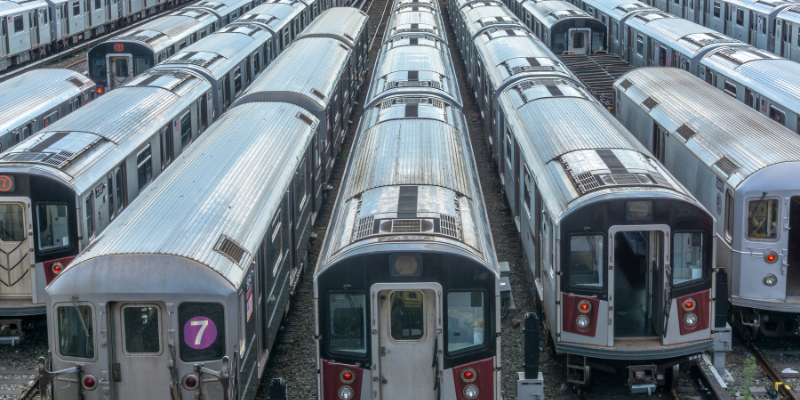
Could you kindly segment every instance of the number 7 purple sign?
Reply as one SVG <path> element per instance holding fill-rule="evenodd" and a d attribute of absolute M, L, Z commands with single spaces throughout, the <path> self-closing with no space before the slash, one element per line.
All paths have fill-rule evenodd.
<path fill-rule="evenodd" d="M 207 348 L 213 344 L 217 337 L 217 328 L 215 324 L 211 319 L 201 316 L 190 319 L 184 326 L 184 342 L 190 347 L 194 349 L 201 350 Z"/>

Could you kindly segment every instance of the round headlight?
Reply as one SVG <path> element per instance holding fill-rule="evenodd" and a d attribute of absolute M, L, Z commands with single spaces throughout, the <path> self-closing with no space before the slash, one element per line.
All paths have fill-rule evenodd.
<path fill-rule="evenodd" d="M 470 400 L 476 399 L 479 395 L 479 390 L 477 386 L 472 384 L 466 386 L 463 390 L 463 396 Z"/>
<path fill-rule="evenodd" d="M 687 298 L 689 299 L 684 300 L 681 305 L 684 311 L 691 311 L 695 309 L 696 305 L 695 299 L 691 298 Z"/>
<path fill-rule="evenodd" d="M 773 274 L 767 274 L 763 279 L 763 283 L 767 286 L 771 287 L 776 285 L 778 281 L 778 278 Z"/>
<path fill-rule="evenodd" d="M 770 251 L 766 253 L 765 252 L 764 259 L 767 263 L 771 264 L 775 263 L 778 259 L 778 255 L 775 251 Z"/>
<path fill-rule="evenodd" d="M 579 312 L 584 313 L 588 313 L 591 309 L 591 304 L 589 301 L 585 300 L 581 300 L 578 304 L 578 308 Z"/>
<path fill-rule="evenodd" d="M 341 371 L 340 376 L 340 380 L 344 383 L 351 383 L 355 380 L 355 376 L 353 372 L 348 369 L 345 369 Z"/>
<path fill-rule="evenodd" d="M 695 326 L 696 325 L 698 321 L 698 317 L 693 313 L 689 313 L 684 316 L 683 321 L 686 326 L 691 327 Z"/>
<path fill-rule="evenodd" d="M 584 329 L 588 328 L 590 324 L 590 320 L 588 316 L 584 315 L 580 315 L 576 320 L 576 324 L 578 328 L 583 329 Z"/>
<path fill-rule="evenodd" d="M 338 397 L 343 400 L 348 400 L 352 398 L 354 393 L 352 389 L 348 386 L 343 386 L 339 389 L 338 393 Z"/>

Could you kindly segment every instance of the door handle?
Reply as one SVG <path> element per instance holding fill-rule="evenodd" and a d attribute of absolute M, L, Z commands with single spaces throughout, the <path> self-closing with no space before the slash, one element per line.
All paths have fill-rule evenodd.
<path fill-rule="evenodd" d="M 386 355 L 386 348 L 383 346 L 382 345 L 380 353 L 381 357 L 385 357 Z"/>
<path fill-rule="evenodd" d="M 113 366 L 112 375 L 114 383 L 115 382 L 121 382 L 121 370 L 120 363 L 114 363 Z"/>

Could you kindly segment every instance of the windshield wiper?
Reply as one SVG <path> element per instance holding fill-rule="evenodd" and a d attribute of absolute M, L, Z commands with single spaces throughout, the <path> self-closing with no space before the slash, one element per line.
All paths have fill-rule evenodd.
<path fill-rule="evenodd" d="M 585 226 L 584 230 L 587 234 L 586 235 L 587 240 L 592 256 L 592 260 L 593 266 L 599 266 L 594 246 L 593 242 L 592 244 L 591 236 L 594 236 L 588 234 L 590 228 L 586 227 Z"/>
<path fill-rule="evenodd" d="M 748 227 L 753 222 L 755 218 L 755 214 L 760 206 L 767 195 L 768 193 L 766 192 L 762 192 L 762 195 L 753 211 L 751 213 L 748 219 Z M 757 231 L 761 226 L 760 224 L 755 231 Z"/>
<path fill-rule="evenodd" d="M 82 315 L 81 315 L 80 311 L 76 302 L 77 298 L 77 296 L 71 296 L 70 298 L 72 305 L 76 312 L 80 321 L 83 331 L 87 340 L 87 346 L 90 344 L 91 340 L 91 336 Z"/>
<path fill-rule="evenodd" d="M 357 319 L 361 319 L 359 318 L 360 316 L 358 310 L 355 305 L 350 292 L 351 286 L 352 285 L 346 284 L 344 287 L 346 297 L 349 303 L 350 309 L 356 318 Z"/>

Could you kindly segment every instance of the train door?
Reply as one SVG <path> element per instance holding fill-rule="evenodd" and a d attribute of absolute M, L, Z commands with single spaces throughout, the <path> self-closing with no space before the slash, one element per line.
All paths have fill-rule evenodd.
<path fill-rule="evenodd" d="M 665 155 L 665 138 L 668 132 L 658 124 L 654 122 L 653 127 L 653 132 L 651 152 L 656 159 L 663 164 Z"/>
<path fill-rule="evenodd" d="M 7 197 L 0 204 L 0 251 L 0 284 L 0 298 L 30 297 L 32 293 L 31 277 L 33 270 L 28 268 L 34 262 L 30 258 L 33 253 L 30 200 L 26 198 Z M 0 188 L 11 191 L 15 182 L 4 176 L 0 180 Z M 39 302 L 44 300 L 34 298 L 34 302 Z M 43 217 L 41 221 L 48 222 Z"/>
<path fill-rule="evenodd" d="M 800 291 L 800 262 L 800 196 L 795 196 L 790 199 L 789 216 L 789 224 L 788 253 L 786 262 L 788 263 L 787 274 L 787 297 L 792 296 L 797 296 Z"/>
<path fill-rule="evenodd" d="M 589 53 L 589 40 L 591 33 L 591 29 L 581 28 L 570 28 L 569 31 L 569 46 L 568 50 L 576 54 L 585 54 Z"/>
<path fill-rule="evenodd" d="M 623 225 L 611 227 L 609 233 L 612 240 L 609 250 L 608 267 L 609 303 L 609 345 L 613 345 L 613 339 L 634 338 L 654 338 L 662 335 L 662 343 L 671 300 L 667 284 L 670 282 L 669 262 L 665 257 L 666 242 L 669 232 L 669 227 L 665 225 Z M 642 201 L 641 207 L 633 206 L 644 212 L 653 206 L 649 201 Z"/>
<path fill-rule="evenodd" d="M 748 39 L 747 43 L 756 47 L 757 43 L 757 24 L 756 15 L 754 11 L 750 10 L 749 12 L 748 31 Z"/>
<path fill-rule="evenodd" d="M 724 7 L 724 19 L 723 32 L 725 35 L 732 36 L 731 29 L 732 16 L 731 5 L 725 2 Z"/>
<path fill-rule="evenodd" d="M 758 93 L 757 93 L 746 87 L 745 90 L 745 103 L 747 106 L 752 108 L 758 111 L 759 110 L 758 105 L 759 104 L 758 97 L 759 99 Z"/>
<path fill-rule="evenodd" d="M 167 373 L 170 363 L 169 351 L 166 347 L 169 322 L 165 305 L 161 303 L 114 303 L 109 306 L 109 324 L 111 328 L 111 340 L 110 353 L 114 399 L 140 399 L 161 397 L 169 391 L 171 374 Z M 197 339 L 199 344 L 205 327 L 201 325 Z M 135 371 L 165 371 L 165 373 L 139 373 Z M 208 323 L 207 319 L 202 321 L 198 320 L 191 323 Z"/>
<path fill-rule="evenodd" d="M 377 320 L 378 329 L 373 331 L 373 365 L 377 366 L 380 377 L 378 390 L 382 399 L 409 398 L 423 400 L 434 400 L 438 398 L 436 387 L 441 387 L 441 383 L 437 384 L 437 377 L 443 366 L 439 351 L 443 348 L 442 331 L 441 299 L 442 287 L 437 283 L 409 283 L 407 284 L 374 284 L 371 290 L 372 310 L 379 315 L 373 317 L 373 321 Z M 413 257 L 407 254 L 399 257 Z"/>
<path fill-rule="evenodd" d="M 626 30 L 625 41 L 627 44 L 627 55 L 626 60 L 630 63 L 632 63 L 633 48 L 633 41 L 632 28 L 626 26 Z"/>
<path fill-rule="evenodd" d="M 106 64 L 108 67 L 107 78 L 110 85 L 110 91 L 123 85 L 128 81 L 134 77 L 131 71 L 132 63 L 132 54 L 115 54 L 106 56 Z"/>
<path fill-rule="evenodd" d="M 31 46 L 32 48 L 37 46 L 40 44 L 39 25 L 38 10 L 29 10 L 30 34 Z"/>
<path fill-rule="evenodd" d="M 30 34 L 26 31 L 30 27 L 26 27 L 28 18 L 23 14 L 12 16 L 7 16 L 8 26 L 8 36 L 9 54 L 15 54 L 20 53 L 29 49 L 30 47 Z"/>

